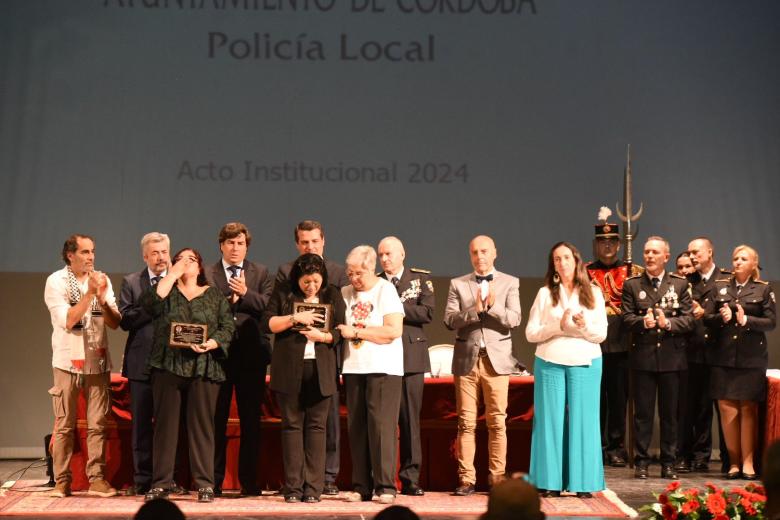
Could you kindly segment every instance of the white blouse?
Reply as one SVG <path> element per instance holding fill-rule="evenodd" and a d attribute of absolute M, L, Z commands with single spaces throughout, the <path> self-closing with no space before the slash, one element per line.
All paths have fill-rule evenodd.
<path fill-rule="evenodd" d="M 537 344 L 535 355 L 545 361 L 568 366 L 590 365 L 592 360 L 601 356 L 600 343 L 606 339 L 608 326 L 604 300 L 601 290 L 597 287 L 591 286 L 595 304 L 593 309 L 587 309 L 579 303 L 579 291 L 576 287 L 569 297 L 562 287 L 559 293 L 560 297 L 557 305 L 553 305 L 551 293 L 544 285 L 538 292 L 530 313 L 526 329 L 527 341 Z M 570 316 L 583 311 L 585 327 L 579 329 L 570 317 L 561 330 L 560 322 L 566 309 L 571 309 Z"/>

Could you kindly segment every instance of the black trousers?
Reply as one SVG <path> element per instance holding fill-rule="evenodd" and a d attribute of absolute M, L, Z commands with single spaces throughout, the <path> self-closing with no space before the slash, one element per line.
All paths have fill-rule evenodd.
<path fill-rule="evenodd" d="M 186 392 L 186 410 L 185 421 L 187 426 L 190 468 L 195 487 L 200 488 L 213 487 L 214 437 L 214 415 L 219 388 L 219 384 L 200 378 L 187 378 L 176 375 L 164 370 L 155 370 L 152 375 L 155 423 L 153 449 L 153 470 L 152 487 L 169 488 L 173 479 L 181 409 L 183 396 Z"/>
<path fill-rule="evenodd" d="M 398 413 L 401 393 L 402 377 L 384 374 L 344 374 L 347 398 L 349 438 L 352 461 L 352 476 L 353 490 L 360 493 L 363 497 L 369 497 L 375 494 L 396 494 L 395 478 Z"/>
<path fill-rule="evenodd" d="M 132 416 L 131 430 L 134 473 L 134 483 L 137 488 L 150 488 L 152 481 L 153 457 L 153 394 L 151 381 L 131 380 L 129 381 L 130 393 L 130 408 Z"/>
<path fill-rule="evenodd" d="M 419 481 L 420 468 L 422 461 L 422 454 L 420 432 L 420 415 L 422 406 L 424 385 L 424 373 L 415 373 L 413 374 L 405 374 L 402 379 L 402 384 L 399 414 L 400 454 L 400 461 L 399 478 L 403 486 L 417 485 Z"/>
<path fill-rule="evenodd" d="M 708 463 L 711 457 L 712 443 L 712 436 L 713 400 L 709 397 L 710 371 L 708 365 L 688 362 L 687 377 L 681 377 L 680 390 L 678 428 L 678 459 L 696 463 Z"/>
<path fill-rule="evenodd" d="M 601 407 L 601 420 L 602 448 L 607 456 L 619 456 L 626 460 L 627 454 L 625 446 L 626 424 L 626 415 L 628 399 L 628 376 L 630 367 L 629 363 L 628 352 L 617 352 L 613 353 L 603 353 L 602 358 Z"/>
<path fill-rule="evenodd" d="M 257 491 L 257 467 L 259 459 L 260 429 L 265 383 L 266 366 L 250 370 L 241 367 L 229 366 L 226 371 L 227 379 L 220 386 L 214 420 L 215 440 L 214 480 L 217 487 L 221 487 L 225 476 L 227 440 L 226 433 L 232 396 L 235 388 L 237 409 L 240 423 L 240 439 L 238 463 L 238 476 L 241 487 L 250 492 Z"/>
<path fill-rule="evenodd" d="M 336 376 L 337 390 L 330 401 L 326 427 L 326 453 L 325 482 L 335 484 L 340 470 L 340 428 L 341 424 L 340 417 L 340 398 L 338 390 L 340 386 L 338 372 Z"/>
<path fill-rule="evenodd" d="M 650 461 L 648 450 L 652 437 L 656 398 L 657 393 L 660 425 L 660 460 L 662 464 L 674 464 L 676 457 L 679 387 L 681 378 L 686 376 L 686 371 L 657 372 L 633 370 L 635 414 L 634 419 L 635 441 L 635 457 L 634 461 L 637 466 L 647 466 Z"/>
<path fill-rule="evenodd" d="M 285 483 L 283 493 L 287 495 L 320 497 L 324 486 L 325 470 L 326 424 L 330 406 L 331 397 L 322 396 L 319 389 L 319 380 L 315 360 L 305 360 L 300 394 L 296 395 L 280 393 L 276 395 L 282 418 L 281 439 L 282 443 Z"/>

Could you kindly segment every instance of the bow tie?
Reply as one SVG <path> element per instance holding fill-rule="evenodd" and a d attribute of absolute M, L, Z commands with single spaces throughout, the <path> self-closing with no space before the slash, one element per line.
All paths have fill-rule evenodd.
<path fill-rule="evenodd" d="M 476 282 L 479 283 L 485 281 L 489 282 L 493 280 L 493 274 L 489 274 L 484 276 L 478 275 L 476 275 Z"/>

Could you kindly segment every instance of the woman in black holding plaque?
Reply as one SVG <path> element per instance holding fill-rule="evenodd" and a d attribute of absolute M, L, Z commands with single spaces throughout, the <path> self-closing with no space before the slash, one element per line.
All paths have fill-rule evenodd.
<path fill-rule="evenodd" d="M 271 389 L 275 391 L 282 418 L 282 441 L 285 482 L 283 491 L 286 502 L 318 503 L 324 486 L 326 443 L 325 427 L 331 398 L 338 398 L 336 383 L 336 349 L 341 338 L 336 325 L 344 323 L 345 305 L 339 290 L 328 284 L 326 267 L 322 258 L 315 254 L 303 254 L 295 261 L 290 272 L 290 284 L 276 284 L 263 319 L 268 330 L 276 335 L 271 364 Z M 313 305 L 307 309 L 306 305 L 298 308 L 301 303 Z"/>
<path fill-rule="evenodd" d="M 188 437 L 190 470 L 201 502 L 213 501 L 214 417 L 219 385 L 226 378 L 220 359 L 225 358 L 234 330 L 234 323 L 228 302 L 219 290 L 207 285 L 200 255 L 195 249 L 185 248 L 176 254 L 167 275 L 141 297 L 141 304 L 154 319 L 154 341 L 148 364 L 151 371 L 154 411 L 153 466 L 152 489 L 146 494 L 146 500 L 167 497 L 173 479 L 182 397 L 186 393 L 186 420 Z"/>

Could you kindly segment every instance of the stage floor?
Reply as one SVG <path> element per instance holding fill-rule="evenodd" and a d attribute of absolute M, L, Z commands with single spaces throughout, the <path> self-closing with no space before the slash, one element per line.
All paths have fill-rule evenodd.
<path fill-rule="evenodd" d="M 33 461 L 0 461 L 0 475 L 4 479 L 19 480 L 17 487 L 26 486 L 20 492 L 3 490 L 4 496 L 0 496 L 0 516 L 16 516 L 88 520 L 130 518 L 142 503 L 141 497 L 120 497 L 109 499 L 92 498 L 80 493 L 68 499 L 52 499 L 38 487 L 27 487 L 45 481 L 45 469 L 38 467 L 31 468 L 22 476 L 11 476 L 14 471 L 22 469 Z M 285 504 L 282 498 L 269 492 L 262 497 L 242 498 L 229 494 L 211 504 L 197 504 L 193 495 L 175 499 L 189 518 L 295 518 L 301 517 L 346 520 L 370 518 L 384 507 L 376 502 L 351 504 L 338 497 L 327 497 L 319 505 Z M 667 486 L 669 481 L 658 478 L 660 466 L 651 466 L 651 478 L 646 481 L 635 480 L 630 468 L 606 468 L 607 487 L 616 495 L 618 501 L 608 493 L 594 500 L 582 500 L 571 497 L 544 500 L 543 507 L 548 516 L 563 518 L 606 518 L 627 517 L 631 511 L 653 500 L 652 491 L 658 492 Z M 487 494 L 477 494 L 472 497 L 455 497 L 447 493 L 428 492 L 424 497 L 398 497 L 395 503 L 413 508 L 422 518 L 451 519 L 476 519 L 486 510 Z M 734 485 L 735 481 L 724 481 L 716 470 L 719 464 L 712 463 L 712 472 L 682 475 L 683 486 L 703 487 L 708 481 L 719 485 Z M 620 501 L 628 508 L 619 509 Z"/>

